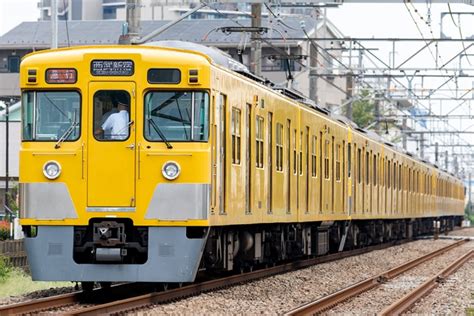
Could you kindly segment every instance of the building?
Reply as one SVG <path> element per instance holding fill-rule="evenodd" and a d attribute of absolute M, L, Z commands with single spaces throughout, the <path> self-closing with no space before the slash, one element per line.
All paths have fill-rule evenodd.
<path fill-rule="evenodd" d="M 19 156 L 21 132 L 20 111 L 20 102 L 18 102 L 8 108 L 10 109 L 9 117 L 9 157 L 8 161 L 9 163 L 9 189 L 13 188 L 17 186 L 19 175 Z M 0 111 L 0 157 L 3 157 L 0 161 L 0 214 L 4 214 L 4 203 L 6 183 L 6 160 L 3 158 L 6 158 L 6 133 L 5 110 Z"/>
<path fill-rule="evenodd" d="M 82 20 L 86 21 L 91 20 L 119 20 L 124 21 L 126 18 L 126 0 L 59 0 L 57 3 L 59 20 L 64 20 L 75 21 Z M 192 5 L 198 5 L 200 1 L 190 0 L 184 0 L 180 1 L 174 0 L 140 0 L 141 12 L 141 16 L 142 20 L 174 20 L 189 9 Z M 40 13 L 39 21 L 47 21 L 51 20 L 51 0 L 39 0 L 38 5 Z M 213 10 L 209 14 L 216 14 Z M 202 12 L 200 17 L 197 18 L 202 18 Z"/>

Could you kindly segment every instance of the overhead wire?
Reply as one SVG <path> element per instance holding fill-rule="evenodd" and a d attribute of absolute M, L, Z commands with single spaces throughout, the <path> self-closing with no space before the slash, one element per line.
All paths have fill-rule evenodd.
<path fill-rule="evenodd" d="M 268 40 L 262 37 L 260 40 L 276 51 L 284 56 L 289 56 L 289 54 L 280 48 L 275 46 Z M 240 26 L 244 26 L 243 24 L 236 20 L 228 17 L 218 9 L 212 6 L 208 6 L 219 14 L 223 16 L 228 20 Z M 323 77 L 320 77 L 321 79 L 329 84 L 347 96 L 347 91 L 333 83 L 332 81 L 327 79 Z M 411 16 L 421 35 L 426 44 L 426 40 L 423 35 L 417 24 L 415 19 Z M 310 67 L 301 62 L 297 60 L 295 61 L 305 69 L 310 69 Z M 416 98 L 416 102 L 429 111 L 429 113 L 434 113 L 417 99 Z M 364 81 L 360 82 L 367 87 L 374 89 L 372 85 Z M 334 60 L 338 62 L 343 64 L 346 69 L 349 68 L 336 58 L 333 56 Z M 407 87 L 402 83 L 399 80 L 395 79 L 401 86 Z M 459 134 L 457 136 L 460 140 L 467 143 L 465 139 L 461 138 Z M 452 128 L 454 127 L 444 121 L 443 122 Z M 322 58 L 326 59 L 328 57 L 321 54 Z M 319 61 L 316 62 L 320 65 L 323 66 Z M 252 17 L 251 14 L 247 14 L 247 16 Z M 430 49 L 430 51 L 433 58 L 434 56 Z M 439 140 L 443 143 L 445 143 L 444 140 Z M 310 36 L 306 36 L 307 38 Z"/>
<path fill-rule="evenodd" d="M 68 23 L 69 15 L 71 14 L 71 8 L 68 7 L 68 16 L 66 17 L 65 18 L 65 23 L 67 39 L 67 44 L 69 48 L 70 46 L 70 41 L 69 34 Z M 65 12 L 66 8 L 65 0 L 63 0 L 63 9 Z"/>
<path fill-rule="evenodd" d="M 275 51 L 283 56 L 287 57 L 291 56 L 289 53 L 278 47 L 274 45 L 268 40 L 263 37 L 259 39 L 270 47 Z M 210 4 L 209 7 L 224 17 L 228 20 L 242 27 L 244 27 L 244 25 L 237 20 L 228 17 L 218 9 L 214 7 Z M 346 95 L 347 95 L 347 91 L 333 83 L 332 81 L 327 79 L 323 77 L 319 77 L 324 81 L 327 82 L 327 83 Z M 298 60 L 294 61 L 299 64 L 302 68 L 309 69 L 310 67 Z M 249 17 L 252 17 L 252 15 L 247 13 L 246 15 Z M 319 65 L 323 66 L 322 64 Z"/>
<path fill-rule="evenodd" d="M 464 39 L 463 33 L 461 27 L 460 15 L 458 15 L 459 23 L 457 24 L 454 19 L 452 10 L 449 2 L 447 3 L 450 16 L 453 23 L 457 29 L 458 29 L 461 41 L 464 51 L 468 50 L 467 49 L 466 47 L 463 39 Z M 466 53 L 466 58 L 470 66 L 472 66 L 472 65 L 469 58 Z"/>
<path fill-rule="evenodd" d="M 404 4 L 410 16 L 422 38 L 426 45 L 428 45 L 427 40 L 425 38 L 421 29 L 413 16 L 411 11 L 407 4 L 408 1 L 411 4 L 414 9 L 415 13 L 417 13 L 421 20 L 424 20 L 422 16 L 418 13 L 418 11 L 411 1 L 405 0 L 404 0 Z M 436 64 L 437 60 L 429 46 L 428 47 L 428 49 Z M 449 126 L 450 126 L 456 130 L 456 128 L 450 124 L 446 122 L 443 122 Z M 466 141 L 459 135 L 457 135 L 460 140 Z M 430 31 L 433 37 L 433 33 L 431 29 L 430 28 Z M 467 50 L 464 46 L 464 42 L 462 42 L 464 49 Z M 449 80 L 447 83 L 449 87 L 450 85 Z M 437 55 L 440 59 L 441 61 L 441 56 Z M 438 44 L 436 42 L 436 48 Z M 454 20 L 453 16 L 452 19 Z M 420 102 L 417 103 L 421 104 Z"/>

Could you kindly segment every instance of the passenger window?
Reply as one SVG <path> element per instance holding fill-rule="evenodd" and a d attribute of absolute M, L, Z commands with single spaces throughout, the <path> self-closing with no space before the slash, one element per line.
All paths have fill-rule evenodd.
<path fill-rule="evenodd" d="M 357 167 L 358 165 L 357 172 L 358 182 L 359 184 L 362 183 L 362 150 L 363 149 L 359 148 L 357 150 Z"/>
<path fill-rule="evenodd" d="M 283 171 L 283 125 L 277 122 L 276 127 L 276 170 L 279 171 Z"/>
<path fill-rule="evenodd" d="M 335 174 L 336 172 L 335 178 L 336 176 L 336 181 L 340 181 L 341 179 L 341 161 L 340 163 L 341 156 L 341 152 L 340 154 L 341 149 L 341 145 L 337 143 L 336 147 L 335 160 L 336 167 Z"/>
<path fill-rule="evenodd" d="M 296 139 L 297 131 L 295 128 L 293 135 L 293 163 L 294 161 L 293 168 L 293 174 L 296 175 L 297 173 L 297 150 L 296 143 L 297 137 Z"/>
<path fill-rule="evenodd" d="M 122 141 L 129 138 L 131 121 L 130 120 L 130 97 L 129 93 L 123 90 L 102 90 L 95 93 L 93 101 L 94 103 L 94 114 L 93 118 L 94 136 L 96 140 L 118 141 Z"/>
<path fill-rule="evenodd" d="M 316 152 L 317 138 L 316 136 L 312 136 L 311 158 L 312 162 L 311 166 L 312 168 L 312 177 L 316 177 L 317 175 L 317 157 Z"/>
<path fill-rule="evenodd" d="M 351 157 L 351 143 L 348 143 L 347 146 L 347 177 L 350 178 L 351 178 Z"/>
<path fill-rule="evenodd" d="M 263 164 L 264 158 L 263 154 L 264 136 L 264 118 L 260 116 L 257 116 L 256 119 L 256 167 L 259 168 L 263 168 Z"/>
<path fill-rule="evenodd" d="M 366 151 L 366 158 L 365 162 L 366 162 L 365 168 L 366 174 L 366 184 L 369 185 L 370 185 L 370 172 L 369 174 L 370 166 L 370 156 L 369 151 Z"/>
<path fill-rule="evenodd" d="M 329 169 L 329 141 L 327 140 L 325 141 L 324 154 L 324 177 L 325 179 L 329 179 L 330 178 Z"/>
<path fill-rule="evenodd" d="M 232 143 L 232 163 L 235 164 L 240 164 L 241 156 L 241 112 L 238 108 L 233 108 L 232 111 L 231 127 Z"/>

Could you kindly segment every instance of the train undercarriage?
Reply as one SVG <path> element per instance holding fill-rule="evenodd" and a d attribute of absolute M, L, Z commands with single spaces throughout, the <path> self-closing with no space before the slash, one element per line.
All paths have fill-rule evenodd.
<path fill-rule="evenodd" d="M 201 269 L 212 270 L 230 270 L 251 268 L 255 265 L 264 264 L 274 264 L 281 261 L 287 261 L 302 257 L 317 256 L 379 244 L 386 242 L 414 238 L 435 233 L 435 225 L 439 224 L 439 232 L 448 232 L 461 224 L 462 217 L 457 216 L 434 218 L 383 220 L 321 222 L 298 224 L 277 224 L 212 228 L 208 237 L 201 264 Z"/>

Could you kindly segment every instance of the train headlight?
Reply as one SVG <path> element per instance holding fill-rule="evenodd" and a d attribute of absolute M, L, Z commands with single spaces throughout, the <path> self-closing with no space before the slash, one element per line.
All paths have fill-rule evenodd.
<path fill-rule="evenodd" d="M 169 161 L 165 163 L 162 168 L 162 173 L 165 178 L 169 180 L 173 180 L 177 178 L 179 176 L 180 172 L 180 168 L 179 164 L 173 161 Z"/>
<path fill-rule="evenodd" d="M 45 163 L 43 167 L 43 173 L 45 177 L 51 180 L 58 178 L 61 173 L 61 167 L 59 163 L 55 161 L 49 161 Z"/>

